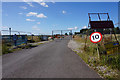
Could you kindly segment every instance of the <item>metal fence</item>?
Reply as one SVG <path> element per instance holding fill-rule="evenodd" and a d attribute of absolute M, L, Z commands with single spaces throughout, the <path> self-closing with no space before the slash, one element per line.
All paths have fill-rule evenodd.
<path fill-rule="evenodd" d="M 7 45 L 10 46 L 14 46 L 15 44 L 15 40 L 12 38 L 14 38 L 12 34 L 11 36 L 9 35 L 2 35 L 2 43 Z M 27 42 L 27 35 L 15 35 L 17 36 L 16 45 L 26 44 Z"/>

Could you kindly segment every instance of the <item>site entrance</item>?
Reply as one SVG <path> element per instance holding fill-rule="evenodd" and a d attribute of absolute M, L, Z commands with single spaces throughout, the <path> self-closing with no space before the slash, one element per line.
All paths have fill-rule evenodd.
<path fill-rule="evenodd" d="M 68 39 L 72 39 L 72 33 L 73 35 L 72 30 L 52 30 L 52 35 L 53 39 L 59 39 L 63 40 Z"/>

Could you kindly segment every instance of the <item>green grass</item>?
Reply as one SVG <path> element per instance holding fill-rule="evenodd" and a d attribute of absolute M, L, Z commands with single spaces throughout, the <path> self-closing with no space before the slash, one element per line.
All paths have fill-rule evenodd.
<path fill-rule="evenodd" d="M 13 52 L 14 51 L 9 49 L 11 48 L 6 45 L 6 44 L 2 44 L 2 54 L 5 54 Z"/>
<path fill-rule="evenodd" d="M 5 44 L 2 44 L 2 50 L 0 55 L 4 54 L 2 55 L 6 54 L 11 53 L 15 51 L 17 51 L 23 49 L 27 49 L 36 47 L 41 44 L 44 44 L 42 43 L 38 43 L 34 45 L 33 44 L 29 44 L 25 45 L 27 44 L 22 44 L 18 46 L 14 49 L 13 50 L 13 46 Z"/>
<path fill-rule="evenodd" d="M 107 80 L 112 80 L 117 77 L 120 76 L 120 74 L 118 74 L 120 70 L 120 55 L 109 56 L 109 57 L 105 55 L 100 55 L 100 58 L 98 55 L 97 49 L 97 45 L 93 43 L 89 40 L 89 37 L 87 40 L 87 45 L 85 49 L 83 44 L 81 49 L 80 47 L 80 50 L 82 50 L 82 53 L 77 53 L 88 65 L 89 63 L 89 67 L 90 66 L 94 69 L 103 77 Z M 85 39 L 87 38 L 81 38 L 80 36 L 76 36 L 74 39 L 76 42 L 81 43 L 85 43 Z M 106 70 L 102 71 L 98 70 L 101 68 L 99 67 L 104 67 L 105 69 L 105 65 L 106 67 L 107 65 Z M 101 47 L 100 46 L 101 51 L 105 50 L 102 43 L 100 43 Z M 111 69 L 114 73 L 115 71 L 115 74 L 110 73 Z M 111 75 L 104 75 L 107 74 L 108 71 L 110 74 Z"/>

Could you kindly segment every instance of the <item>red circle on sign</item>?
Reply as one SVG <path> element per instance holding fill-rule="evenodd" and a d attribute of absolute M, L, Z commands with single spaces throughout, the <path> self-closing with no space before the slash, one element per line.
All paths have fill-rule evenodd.
<path fill-rule="evenodd" d="M 93 32 L 90 36 L 90 41 L 93 43 L 97 43 L 101 41 L 102 39 L 102 34 L 99 32 Z M 91 39 L 91 36 L 96 33 L 98 33 L 101 37 L 99 41 L 95 42 Z"/>

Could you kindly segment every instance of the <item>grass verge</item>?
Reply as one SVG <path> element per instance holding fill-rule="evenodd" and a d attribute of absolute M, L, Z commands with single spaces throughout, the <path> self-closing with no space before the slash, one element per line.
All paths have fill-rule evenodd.
<path fill-rule="evenodd" d="M 36 44 L 29 44 L 25 45 L 27 44 L 22 44 L 18 46 L 9 46 L 5 44 L 2 44 L 2 54 L 0 55 L 2 55 L 14 52 L 14 51 L 18 51 L 22 49 L 30 49 L 36 47 L 41 44 L 44 44 L 42 43 L 38 43 Z"/>
<path fill-rule="evenodd" d="M 90 41 L 88 38 L 87 43 L 86 49 L 84 49 L 84 44 L 82 43 L 85 43 L 85 38 L 81 38 L 80 36 L 76 36 L 74 39 L 74 41 L 75 41 L 80 44 L 83 44 L 81 48 L 79 48 L 80 52 L 78 53 L 77 53 L 90 67 L 97 71 L 100 76 L 107 80 L 119 80 L 120 78 L 120 55 L 116 55 L 112 56 L 101 55 L 101 56 L 102 57 L 98 57 L 100 56 L 99 54 L 98 56 L 97 45 L 91 42 Z M 81 52 L 82 50 L 82 54 Z"/>

